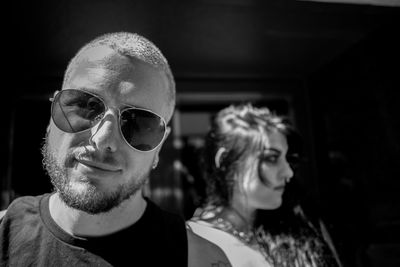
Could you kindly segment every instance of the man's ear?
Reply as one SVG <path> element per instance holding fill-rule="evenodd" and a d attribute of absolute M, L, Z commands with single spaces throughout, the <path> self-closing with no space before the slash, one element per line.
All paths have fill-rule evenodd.
<path fill-rule="evenodd" d="M 167 126 L 166 129 L 166 133 L 164 139 L 163 139 L 161 144 L 157 149 L 154 156 L 152 168 L 155 169 L 157 167 L 159 160 L 159 154 L 165 141 L 168 137 L 171 132 L 171 128 Z"/>
<path fill-rule="evenodd" d="M 59 91 L 60 90 L 56 90 L 53 94 L 53 96 L 48 99 L 52 102 L 53 102 L 55 97 Z M 50 130 L 50 126 L 52 122 L 52 118 L 50 116 L 50 120 L 48 125 L 46 129 L 46 133 L 48 134 Z"/>
<path fill-rule="evenodd" d="M 153 158 L 152 169 L 154 169 L 158 166 L 159 158 L 159 153 L 158 151 L 155 155 L 154 160 Z"/>
<path fill-rule="evenodd" d="M 55 97 L 55 96 L 61 91 L 57 90 L 53 93 L 53 96 L 48 99 L 52 102 L 53 102 Z"/>
<path fill-rule="evenodd" d="M 171 127 L 167 126 L 166 129 L 166 134 L 164 139 L 163 142 L 166 140 L 171 132 Z"/>
<path fill-rule="evenodd" d="M 166 129 L 166 131 L 164 139 L 162 141 L 161 145 L 160 145 L 158 150 L 157 153 L 157 157 L 158 155 L 158 154 L 162 147 L 164 143 L 168 137 L 171 132 L 171 127 L 167 126 Z"/>

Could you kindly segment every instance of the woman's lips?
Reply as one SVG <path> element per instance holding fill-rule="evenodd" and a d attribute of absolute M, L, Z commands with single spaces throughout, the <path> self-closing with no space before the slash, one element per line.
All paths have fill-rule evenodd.
<path fill-rule="evenodd" d="M 274 190 L 279 191 L 284 191 L 285 187 L 285 185 L 280 185 L 282 186 L 278 186 L 274 187 Z"/>

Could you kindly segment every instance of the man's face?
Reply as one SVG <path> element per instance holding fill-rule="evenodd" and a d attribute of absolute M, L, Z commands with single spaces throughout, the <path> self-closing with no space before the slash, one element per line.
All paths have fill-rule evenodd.
<path fill-rule="evenodd" d="M 142 152 L 132 149 L 124 140 L 119 129 L 119 110 L 127 106 L 139 107 L 153 111 L 165 119 L 170 113 L 169 106 L 167 102 L 167 90 L 168 82 L 164 73 L 139 60 L 132 60 L 118 54 L 109 48 L 101 46 L 86 51 L 72 67 L 69 77 L 64 84 L 63 89 L 78 89 L 90 92 L 102 98 L 108 106 L 104 118 L 89 130 L 78 133 L 66 133 L 57 128 L 51 119 L 43 151 L 45 164 L 55 188 L 66 204 L 74 208 L 93 214 L 108 211 L 137 192 L 147 180 L 150 169 L 157 157 L 161 146 L 150 152 Z"/>

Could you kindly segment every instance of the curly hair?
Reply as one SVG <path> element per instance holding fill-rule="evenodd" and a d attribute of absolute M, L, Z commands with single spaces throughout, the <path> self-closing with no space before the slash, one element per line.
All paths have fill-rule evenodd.
<path fill-rule="evenodd" d="M 276 130 L 287 136 L 293 129 L 288 122 L 284 118 L 274 114 L 267 108 L 258 108 L 249 103 L 245 104 L 232 105 L 219 111 L 213 118 L 211 124 L 211 128 L 206 137 L 202 160 L 206 185 L 207 203 L 210 204 L 227 206 L 232 198 L 233 190 L 237 177 L 240 177 L 248 168 L 249 160 L 250 159 L 265 149 L 269 142 L 268 134 L 272 131 Z M 219 158 L 219 162 L 215 162 L 216 155 L 222 147 L 222 153 Z"/>

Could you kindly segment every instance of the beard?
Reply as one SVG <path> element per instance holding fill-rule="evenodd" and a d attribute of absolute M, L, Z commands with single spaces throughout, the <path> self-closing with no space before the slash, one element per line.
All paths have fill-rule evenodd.
<path fill-rule="evenodd" d="M 112 192 L 103 192 L 98 189 L 96 185 L 92 183 L 83 175 L 79 180 L 80 186 L 79 190 L 73 186 L 73 185 L 68 174 L 67 168 L 58 163 L 54 154 L 49 147 L 47 135 L 41 150 L 43 157 L 43 166 L 50 177 L 55 192 L 59 193 L 60 199 L 68 206 L 75 209 L 83 211 L 90 214 L 94 214 L 105 213 L 118 206 L 124 201 L 128 199 L 142 189 L 148 180 L 150 169 L 146 172 L 135 179 L 131 179 L 130 183 L 126 184 L 120 185 Z"/>

